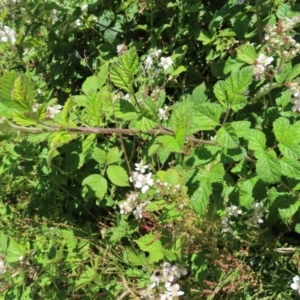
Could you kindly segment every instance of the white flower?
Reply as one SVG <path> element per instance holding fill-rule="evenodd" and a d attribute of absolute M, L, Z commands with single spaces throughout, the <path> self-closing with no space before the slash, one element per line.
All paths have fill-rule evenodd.
<path fill-rule="evenodd" d="M 175 297 L 181 296 L 185 293 L 182 291 L 180 291 L 180 286 L 177 284 L 175 284 L 171 286 L 171 283 L 169 282 L 168 281 L 165 285 L 165 286 L 167 290 L 167 294 L 168 292 L 169 296 Z"/>
<path fill-rule="evenodd" d="M 135 187 L 140 188 L 141 188 L 142 193 L 146 193 L 146 191 L 151 187 L 149 186 L 153 186 L 154 182 L 152 178 L 151 179 L 152 173 L 148 173 L 147 175 L 139 174 L 137 177 L 136 184 L 135 182 Z"/>
<path fill-rule="evenodd" d="M 79 19 L 78 18 L 75 22 L 76 26 L 78 26 L 79 27 L 83 25 L 83 22 Z"/>
<path fill-rule="evenodd" d="M 135 163 L 135 170 L 141 172 L 141 173 L 145 173 L 145 172 L 148 167 L 148 165 L 144 165 L 143 161 L 139 162 L 141 163 Z"/>
<path fill-rule="evenodd" d="M 292 102 L 294 105 L 292 109 L 294 112 L 300 112 L 300 99 L 296 98 L 293 98 L 289 101 Z"/>
<path fill-rule="evenodd" d="M 0 275 L 4 274 L 5 273 L 7 268 L 6 267 L 5 261 L 1 259 L 0 260 Z"/>
<path fill-rule="evenodd" d="M 9 41 L 14 44 L 16 41 L 16 32 L 7 26 L 3 26 L 3 30 L 0 30 L 0 38 L 2 42 L 9 42 Z"/>
<path fill-rule="evenodd" d="M 60 105 L 55 105 L 47 107 L 46 111 L 47 115 L 47 117 L 53 119 L 55 115 L 61 112 L 62 106 Z"/>
<path fill-rule="evenodd" d="M 172 57 L 161 57 L 160 62 L 158 65 L 164 68 L 165 70 L 169 68 L 173 63 L 172 59 L 170 58 Z"/>
<path fill-rule="evenodd" d="M 300 294 L 300 279 L 298 275 L 294 277 L 293 278 L 293 283 L 290 285 L 292 289 L 296 291 Z"/>
<path fill-rule="evenodd" d="M 117 53 L 120 55 L 124 54 L 127 50 L 128 49 L 126 45 L 125 44 L 121 44 L 117 46 Z"/>
<path fill-rule="evenodd" d="M 135 183 L 137 180 L 137 178 L 139 174 L 138 172 L 132 172 L 132 176 L 129 177 L 129 181 Z"/>
<path fill-rule="evenodd" d="M 237 207 L 236 205 L 233 205 L 229 207 L 228 206 L 227 211 L 230 216 L 238 217 L 238 215 L 242 214 L 242 210 Z"/>
<path fill-rule="evenodd" d="M 127 201 L 121 204 L 119 204 L 120 208 L 120 213 L 122 214 L 126 214 L 131 213 L 133 209 L 131 205 Z"/>
<path fill-rule="evenodd" d="M 273 57 L 266 57 L 266 55 L 262 53 L 260 53 L 256 61 L 257 61 L 258 64 L 265 66 L 269 65 L 274 59 Z"/>
<path fill-rule="evenodd" d="M 176 265 L 176 264 L 171 267 L 171 271 L 178 279 L 182 276 L 183 276 L 187 275 L 188 271 L 187 273 L 187 269 L 182 266 Z"/>
<path fill-rule="evenodd" d="M 163 120 L 168 120 L 169 117 L 168 108 L 166 105 L 165 108 L 160 108 L 158 112 L 158 116 L 160 120 L 165 119 Z"/>
<path fill-rule="evenodd" d="M 143 203 L 140 203 L 142 204 L 136 206 L 136 208 L 133 212 L 134 215 L 136 219 L 142 219 L 144 210 L 146 206 L 151 202 L 147 201 Z"/>
<path fill-rule="evenodd" d="M 126 101 L 130 102 L 130 96 L 131 95 L 127 94 L 123 96 L 123 99 Z"/>
<path fill-rule="evenodd" d="M 224 232 L 233 233 L 233 231 L 231 227 L 230 228 L 229 224 L 231 225 L 234 223 L 232 222 L 231 222 L 227 219 L 229 218 L 223 217 L 221 221 L 221 223 L 222 227 L 223 227 L 221 232 Z"/>
<path fill-rule="evenodd" d="M 153 64 L 153 58 L 149 55 L 148 55 L 144 62 L 144 63 L 146 70 L 151 68 Z"/>

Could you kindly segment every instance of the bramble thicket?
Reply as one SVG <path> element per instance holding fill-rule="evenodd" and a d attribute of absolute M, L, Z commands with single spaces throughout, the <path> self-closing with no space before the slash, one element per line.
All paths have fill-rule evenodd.
<path fill-rule="evenodd" d="M 110 1 L 98 0 L 5 0 L 0 3 L 0 299 L 103 299 L 107 300 L 136 299 L 186 300 L 213 299 L 298 299 L 300 292 L 300 78 L 300 4 L 292 0 L 114 0 Z"/>

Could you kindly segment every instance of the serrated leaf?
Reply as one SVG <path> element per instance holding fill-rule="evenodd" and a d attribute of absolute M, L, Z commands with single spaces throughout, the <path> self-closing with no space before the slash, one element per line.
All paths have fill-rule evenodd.
<path fill-rule="evenodd" d="M 143 108 L 140 113 L 135 124 L 135 125 L 137 128 L 138 129 L 144 132 L 145 132 L 152 129 L 157 127 L 158 123 L 157 116 L 152 114 L 152 112 L 145 108 Z"/>
<path fill-rule="evenodd" d="M 2 104 L 11 109 L 19 109 L 23 107 L 18 103 L 13 101 L 11 94 L 12 91 L 14 87 L 14 83 L 15 81 L 19 76 L 19 74 L 15 72 L 5 72 L 3 76 L 0 79 L 0 87 L 1 85 L 0 94 L 0 100 Z"/>
<path fill-rule="evenodd" d="M 92 156 L 93 160 L 94 159 L 100 164 L 105 164 L 107 161 L 107 155 L 105 151 L 97 147 L 95 147 Z"/>
<path fill-rule="evenodd" d="M 163 252 L 163 248 L 161 242 L 153 233 L 149 233 L 134 241 L 138 244 L 138 245 L 141 250 L 149 253 L 149 261 L 152 262 L 157 262 L 164 258 Z"/>
<path fill-rule="evenodd" d="M 145 253 L 142 252 L 138 253 L 137 252 L 130 249 L 131 248 L 126 247 L 123 251 L 124 260 L 127 261 L 128 261 L 128 263 L 133 265 L 134 266 L 141 266 L 145 264 L 146 264 L 146 258 Z"/>
<path fill-rule="evenodd" d="M 284 223 L 285 222 L 287 225 L 291 220 L 292 218 L 299 209 L 300 204 L 299 201 L 296 201 L 296 202 L 292 204 L 287 208 L 279 208 L 278 211 L 280 216 Z"/>
<path fill-rule="evenodd" d="M 177 141 L 173 136 L 163 135 L 165 136 L 160 136 L 156 138 L 156 140 L 157 142 L 162 144 L 165 148 L 166 149 L 172 152 L 182 152 L 182 150 L 180 146 L 179 146 Z"/>
<path fill-rule="evenodd" d="M 206 213 L 207 203 L 208 205 L 209 199 L 210 194 L 211 196 L 212 190 L 211 185 L 207 184 L 201 184 L 199 188 L 194 192 L 190 199 L 190 202 L 193 208 L 200 216 L 204 216 Z"/>
<path fill-rule="evenodd" d="M 62 145 L 66 144 L 72 140 L 77 137 L 77 135 L 73 133 L 73 134 L 65 132 L 57 132 L 52 135 L 51 134 L 52 138 L 50 142 L 50 148 L 47 157 L 47 164 L 49 168 L 51 164 L 51 161 L 57 148 L 62 146 Z"/>
<path fill-rule="evenodd" d="M 288 119 L 283 117 L 279 117 L 279 118 L 274 121 L 276 122 L 273 122 L 273 128 L 275 136 L 278 142 L 283 142 L 287 139 L 288 135 L 287 134 L 290 130 L 291 127 Z"/>
<path fill-rule="evenodd" d="M 91 77 L 87 77 L 85 81 L 83 82 L 82 87 L 82 91 L 87 95 L 89 95 L 90 93 L 94 93 L 96 94 L 99 90 L 100 92 L 101 87 L 104 85 L 105 81 L 101 80 L 98 76 L 89 76 Z"/>
<path fill-rule="evenodd" d="M 233 121 L 235 122 L 231 122 L 231 126 L 232 126 L 236 134 L 239 138 L 245 137 L 246 136 L 251 124 L 249 121 Z"/>
<path fill-rule="evenodd" d="M 291 158 L 285 157 L 284 157 L 280 159 L 280 161 L 282 173 L 284 175 L 291 178 L 300 178 L 300 162 L 297 160 Z"/>
<path fill-rule="evenodd" d="M 287 62 L 289 63 L 285 63 L 281 68 L 279 73 L 278 71 L 275 75 L 275 78 L 277 82 L 282 84 L 286 79 L 288 75 L 289 77 L 290 71 L 291 73 L 292 66 L 291 62 Z"/>
<path fill-rule="evenodd" d="M 238 59 L 242 61 L 252 65 L 254 61 L 258 56 L 253 46 L 249 44 L 247 44 L 240 46 L 237 50 L 237 55 Z"/>
<path fill-rule="evenodd" d="M 230 57 L 229 57 L 226 62 L 224 68 L 224 70 L 223 71 L 225 75 L 229 73 L 235 69 L 240 69 L 244 64 L 244 62 L 236 58 L 234 59 Z"/>
<path fill-rule="evenodd" d="M 86 101 L 86 113 L 89 120 L 87 125 L 99 127 L 102 123 L 102 103 L 101 98 L 99 93 L 91 91 L 87 96 Z"/>
<path fill-rule="evenodd" d="M 114 165 L 110 165 L 107 170 L 107 173 L 108 177 L 112 183 L 118 186 L 125 187 L 125 186 L 129 186 L 128 181 L 129 176 L 128 175 L 124 168 L 123 168 L 120 166 Z"/>
<path fill-rule="evenodd" d="M 170 169 L 166 171 L 158 171 L 156 175 L 157 175 L 159 179 L 163 182 L 166 182 L 172 185 L 175 185 L 179 183 L 179 175 L 176 169 Z"/>
<path fill-rule="evenodd" d="M 292 92 L 288 90 L 283 92 L 282 92 L 280 97 L 276 98 L 276 104 L 279 106 L 286 107 L 290 102 Z"/>
<path fill-rule="evenodd" d="M 73 99 L 70 97 L 64 104 L 63 108 L 62 109 L 62 118 L 65 124 L 67 125 L 69 120 L 69 114 L 72 108 L 73 103 Z"/>
<path fill-rule="evenodd" d="M 135 108 L 130 102 L 123 100 L 118 100 L 120 101 L 116 101 L 114 106 L 116 118 L 121 119 L 125 121 L 132 121 L 137 119 L 138 115 Z"/>
<path fill-rule="evenodd" d="M 116 147 L 109 149 L 109 150 L 107 154 L 106 160 L 108 164 L 112 164 L 118 161 L 120 158 L 122 154 L 117 147 Z"/>
<path fill-rule="evenodd" d="M 197 127 L 198 131 L 203 130 L 211 130 L 215 128 L 216 126 L 220 125 L 220 118 L 223 111 L 220 105 L 211 103 L 205 103 L 197 105 L 194 107 L 193 118 L 193 127 Z"/>
<path fill-rule="evenodd" d="M 137 55 L 135 48 L 130 48 L 124 55 L 120 56 L 118 62 L 110 67 L 110 77 L 112 81 L 117 87 L 121 88 L 127 92 L 132 94 L 133 93 L 132 89 L 132 85 L 133 81 L 135 75 L 139 69 L 139 63 Z"/>
<path fill-rule="evenodd" d="M 98 198 L 103 199 L 107 191 L 107 182 L 105 178 L 98 174 L 92 174 L 87 177 L 82 181 L 82 185 L 84 186 L 86 185 L 90 187 L 95 193 L 95 194 Z"/>
<path fill-rule="evenodd" d="M 279 161 L 276 156 L 276 154 L 274 155 L 271 150 L 270 152 L 264 154 L 259 157 L 256 164 L 256 170 L 259 177 L 260 178 L 264 181 L 268 183 L 276 183 L 280 181 L 281 175 L 281 166 Z"/>
<path fill-rule="evenodd" d="M 7 262 L 12 263 L 18 262 L 18 261 L 22 260 L 26 253 L 25 247 L 19 244 L 14 240 L 13 239 L 9 239 L 9 243 L 7 251 L 7 255 L 6 258 Z"/>
<path fill-rule="evenodd" d="M 299 159 L 300 157 L 300 147 L 292 141 L 285 141 L 285 143 L 283 144 L 279 143 L 278 146 L 283 156 L 288 157 L 294 159 Z"/>
<path fill-rule="evenodd" d="M 239 145 L 239 140 L 237 136 L 233 127 L 229 124 L 225 124 L 224 126 L 219 129 L 216 135 L 216 140 L 220 146 L 226 148 L 230 149 L 237 148 Z"/>
<path fill-rule="evenodd" d="M 263 87 L 262 86 L 259 90 L 254 96 L 251 100 L 254 102 L 260 98 L 266 95 L 271 91 L 274 89 L 275 89 L 281 86 L 281 84 L 277 83 L 269 83 L 265 84 Z"/>
<path fill-rule="evenodd" d="M 13 110 L 12 115 L 13 121 L 18 125 L 28 127 L 26 126 L 36 125 L 36 120 L 29 115 L 27 116 L 26 117 L 25 112 L 17 111 L 18 110 Z"/>
<path fill-rule="evenodd" d="M 300 223 L 297 223 L 295 226 L 295 233 L 296 231 L 299 235 L 300 233 Z"/>
<path fill-rule="evenodd" d="M 186 67 L 181 65 L 180 66 L 170 74 L 173 76 L 177 76 L 183 72 L 184 72 L 186 71 Z"/>
<path fill-rule="evenodd" d="M 264 152 L 266 147 L 266 138 L 263 132 L 260 131 L 255 129 L 251 129 L 248 131 L 248 135 L 245 138 L 247 139 L 249 143 L 248 144 L 249 149 L 259 152 Z"/>
<path fill-rule="evenodd" d="M 217 98 L 219 102 L 223 107 L 227 109 L 229 108 L 227 102 L 227 94 L 225 85 L 225 81 L 221 81 L 221 80 L 215 84 L 213 89 L 214 93 Z"/>
<path fill-rule="evenodd" d="M 290 82 L 300 74 L 300 64 L 296 64 L 298 65 L 295 65 L 289 73 L 286 79 L 286 82 Z"/>

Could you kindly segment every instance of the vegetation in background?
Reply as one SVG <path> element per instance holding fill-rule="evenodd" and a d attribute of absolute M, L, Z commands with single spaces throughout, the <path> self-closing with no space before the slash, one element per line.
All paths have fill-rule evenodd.
<path fill-rule="evenodd" d="M 83 1 L 5 0 L 0 6 L 0 299 L 162 299 L 296 299 L 300 293 L 300 209 L 300 134 L 300 39 L 299 34 L 300 6 L 296 1 L 272 0 L 224 0 L 220 1 L 178 0 L 117 0 L 113 1 L 91 0 Z"/>

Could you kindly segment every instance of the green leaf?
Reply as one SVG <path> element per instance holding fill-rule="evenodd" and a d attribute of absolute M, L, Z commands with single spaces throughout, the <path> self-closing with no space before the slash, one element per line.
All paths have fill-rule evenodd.
<path fill-rule="evenodd" d="M 88 186 L 94 191 L 96 196 L 102 200 L 107 192 L 107 182 L 105 178 L 98 174 L 92 174 L 85 178 L 82 183 L 83 186 L 87 185 Z"/>
<path fill-rule="evenodd" d="M 135 127 L 140 130 L 145 132 L 152 129 L 157 127 L 158 123 L 157 116 L 155 115 L 149 110 L 144 107 L 144 108 L 141 109 L 141 112 L 137 119 L 137 120 L 133 127 Z"/>
<path fill-rule="evenodd" d="M 288 206 L 290 207 L 286 208 L 278 208 L 279 214 L 281 218 L 286 224 L 290 223 L 291 219 L 292 219 L 299 209 L 300 203 L 299 201 L 296 201 L 296 202 Z"/>
<path fill-rule="evenodd" d="M 214 38 L 215 37 L 211 37 L 210 33 L 206 30 L 204 29 L 200 29 L 200 32 L 198 38 L 197 36 L 197 40 L 202 42 L 204 44 L 202 45 L 207 45 L 213 42 Z"/>
<path fill-rule="evenodd" d="M 0 87 L 1 85 L 0 94 L 0 101 L 5 105 L 10 108 L 16 108 L 16 109 L 20 108 L 20 105 L 18 103 L 14 102 L 12 98 L 11 93 L 13 89 L 15 80 L 19 77 L 19 74 L 15 72 L 4 72 L 4 74 L 0 79 Z"/>
<path fill-rule="evenodd" d="M 285 63 L 282 67 L 280 71 L 275 74 L 275 78 L 278 83 L 283 83 L 287 77 L 291 72 L 292 66 L 291 62 L 287 62 L 289 63 Z"/>
<path fill-rule="evenodd" d="M 187 100 L 196 103 L 194 104 L 198 104 L 206 102 L 207 98 L 208 98 L 207 93 L 206 95 L 207 89 L 205 83 L 203 82 L 193 90 L 192 95 L 188 95 L 187 98 Z"/>
<path fill-rule="evenodd" d="M 244 137 L 246 136 L 251 124 L 249 121 L 233 121 L 235 122 L 231 122 L 231 126 L 232 126 L 234 130 L 236 135 L 240 138 Z"/>
<path fill-rule="evenodd" d="M 229 108 L 227 102 L 227 94 L 225 85 L 225 81 L 218 81 L 214 86 L 213 90 L 215 95 L 217 98 L 219 102 L 223 107 L 227 109 Z"/>
<path fill-rule="evenodd" d="M 26 253 L 25 247 L 19 244 L 14 240 L 13 239 L 9 239 L 9 243 L 7 251 L 7 255 L 6 258 L 7 262 L 12 263 L 18 262 L 18 261 L 22 260 Z"/>
<path fill-rule="evenodd" d="M 248 131 L 248 135 L 245 138 L 247 139 L 249 143 L 248 144 L 249 149 L 254 150 L 252 151 L 258 152 L 260 153 L 265 151 L 266 145 L 266 138 L 263 132 L 260 131 L 255 129 L 251 129 Z"/>
<path fill-rule="evenodd" d="M 69 120 L 69 115 L 73 105 L 73 100 L 71 96 L 64 104 L 63 108 L 62 109 L 62 118 L 64 122 L 65 125 L 67 125 Z"/>
<path fill-rule="evenodd" d="M 149 261 L 152 262 L 157 262 L 164 258 L 163 252 L 163 248 L 160 240 L 156 237 L 154 233 L 149 233 L 134 241 L 138 244 L 138 245 L 141 250 L 149 253 Z"/>
<path fill-rule="evenodd" d="M 26 126 L 36 125 L 36 120 L 29 115 L 25 115 L 25 113 L 20 111 L 14 110 L 12 112 L 12 117 L 14 122 L 18 125 L 22 126 Z"/>
<path fill-rule="evenodd" d="M 225 124 L 224 126 L 219 129 L 216 135 L 216 139 L 219 145 L 222 147 L 230 149 L 237 148 L 239 145 L 239 140 L 236 134 L 234 128 L 230 125 L 232 124 Z"/>
<path fill-rule="evenodd" d="M 274 121 L 276 122 L 273 122 L 273 130 L 276 138 L 278 142 L 284 142 L 288 137 L 287 133 L 289 132 L 291 128 L 290 123 L 288 119 L 283 117 L 279 117 L 279 118 Z"/>
<path fill-rule="evenodd" d="M 159 179 L 163 182 L 166 182 L 172 185 L 180 184 L 179 183 L 179 175 L 176 169 L 170 169 L 166 171 L 158 171 L 156 175 L 157 175 Z"/>
<path fill-rule="evenodd" d="M 121 119 L 125 121 L 132 121 L 137 119 L 138 115 L 134 106 L 129 102 L 125 100 L 118 100 L 120 101 L 116 101 L 114 106 L 116 118 Z"/>
<path fill-rule="evenodd" d="M 206 213 L 207 203 L 208 205 L 209 199 L 210 194 L 211 196 L 212 190 L 211 185 L 207 184 L 201 184 L 199 188 L 194 192 L 190 199 L 190 202 L 193 208 L 200 216 L 204 216 Z"/>
<path fill-rule="evenodd" d="M 182 151 L 181 147 L 178 144 L 177 140 L 172 136 L 167 135 L 163 135 L 156 138 L 156 140 L 157 142 L 162 144 L 165 148 L 166 149 L 172 152 L 176 152 L 181 153 Z"/>
<path fill-rule="evenodd" d="M 295 233 L 296 231 L 299 235 L 300 233 L 300 223 L 297 223 L 295 226 Z"/>
<path fill-rule="evenodd" d="M 258 56 L 253 46 L 249 44 L 247 44 L 240 46 L 237 50 L 237 55 L 238 59 L 242 61 L 252 65 L 255 59 L 257 59 Z"/>
<path fill-rule="evenodd" d="M 108 164 L 112 164 L 115 163 L 121 158 L 122 154 L 117 147 L 116 147 L 109 149 L 109 150 L 107 154 L 106 160 Z"/>
<path fill-rule="evenodd" d="M 94 159 L 100 164 L 105 164 L 107 161 L 107 155 L 105 151 L 97 147 L 96 147 L 93 152 L 92 157 Z"/>
<path fill-rule="evenodd" d="M 50 148 L 47 157 L 47 164 L 49 168 L 51 164 L 51 161 L 57 148 L 62 146 L 62 145 L 66 144 L 77 137 L 77 135 L 72 133 L 62 132 L 57 132 L 52 135 L 52 139 L 50 142 Z"/>
<path fill-rule="evenodd" d="M 86 110 L 87 116 L 89 120 L 88 125 L 97 127 L 101 126 L 102 122 L 102 111 L 103 105 L 100 94 L 96 92 L 92 91 L 87 95 L 86 102 Z"/>
<path fill-rule="evenodd" d="M 175 77 L 182 73 L 186 71 L 186 67 L 181 65 L 177 68 L 177 69 L 172 72 L 171 75 Z"/>
<path fill-rule="evenodd" d="M 297 160 L 291 158 L 285 157 L 284 157 L 280 159 L 280 161 L 282 173 L 284 175 L 291 178 L 300 178 L 300 162 Z"/>
<path fill-rule="evenodd" d="M 134 251 L 127 247 L 123 250 L 123 256 L 125 261 L 128 261 L 128 263 L 133 265 L 136 266 L 141 266 L 145 264 L 146 264 L 147 260 L 146 259 L 145 253 L 141 252 L 138 253 Z"/>
<path fill-rule="evenodd" d="M 281 92 L 281 96 L 277 98 L 276 99 L 276 104 L 279 106 L 286 107 L 290 102 L 292 92 L 288 90 L 286 91 Z"/>
<path fill-rule="evenodd" d="M 197 105 L 194 108 L 193 118 L 193 122 L 192 126 L 198 129 L 197 130 L 197 131 L 204 130 L 211 130 L 215 128 L 216 126 L 220 125 L 220 118 L 223 111 L 220 105 L 211 103 L 205 103 Z M 197 132 L 194 129 L 193 132 Z"/>
<path fill-rule="evenodd" d="M 82 142 L 82 158 L 83 158 L 78 167 L 78 168 L 82 167 L 83 164 L 85 160 L 92 152 L 95 146 L 96 142 L 96 135 L 94 134 L 89 134 Z"/>
<path fill-rule="evenodd" d="M 129 186 L 128 181 L 128 175 L 126 171 L 120 166 L 114 165 L 110 165 L 107 170 L 107 173 L 108 177 L 112 183 L 118 186 L 125 187 L 125 186 Z"/>
<path fill-rule="evenodd" d="M 300 64 L 296 64 L 298 65 L 295 65 L 289 73 L 286 79 L 286 82 L 290 82 L 300 74 Z"/>
<path fill-rule="evenodd" d="M 120 56 L 118 62 L 110 67 L 110 77 L 112 81 L 117 87 L 121 88 L 127 92 L 131 94 L 133 94 L 132 85 L 134 77 L 134 75 L 138 72 L 139 68 L 139 63 L 137 54 L 135 48 L 131 48 L 131 49 L 127 51 L 124 55 Z"/>
<path fill-rule="evenodd" d="M 240 69 L 244 64 L 244 62 L 236 58 L 234 59 L 230 57 L 229 57 L 226 62 L 225 64 L 224 71 L 223 69 L 224 74 L 228 74 L 229 73 L 236 69 Z"/>
<path fill-rule="evenodd" d="M 100 91 L 101 87 L 105 84 L 105 81 L 101 80 L 98 76 L 90 76 L 89 78 L 88 76 L 82 85 L 82 91 L 87 95 L 89 95 L 91 92 L 95 94 L 99 91 Z"/>
<path fill-rule="evenodd" d="M 300 157 L 300 148 L 297 143 L 295 145 L 295 142 L 288 140 L 290 141 L 285 141 L 284 144 L 280 143 L 279 142 L 278 146 L 283 156 L 288 157 L 294 159 L 299 159 Z"/>
<path fill-rule="evenodd" d="M 264 181 L 268 183 L 276 183 L 280 181 L 281 175 L 281 166 L 279 161 L 276 156 L 276 153 L 273 151 L 269 151 L 269 152 L 259 156 L 259 157 L 256 164 L 256 170 L 259 177 Z"/>
<path fill-rule="evenodd" d="M 259 89 L 259 90 L 250 101 L 254 102 L 260 98 L 266 95 L 271 91 L 281 86 L 281 84 L 277 83 L 268 83 Z"/>

